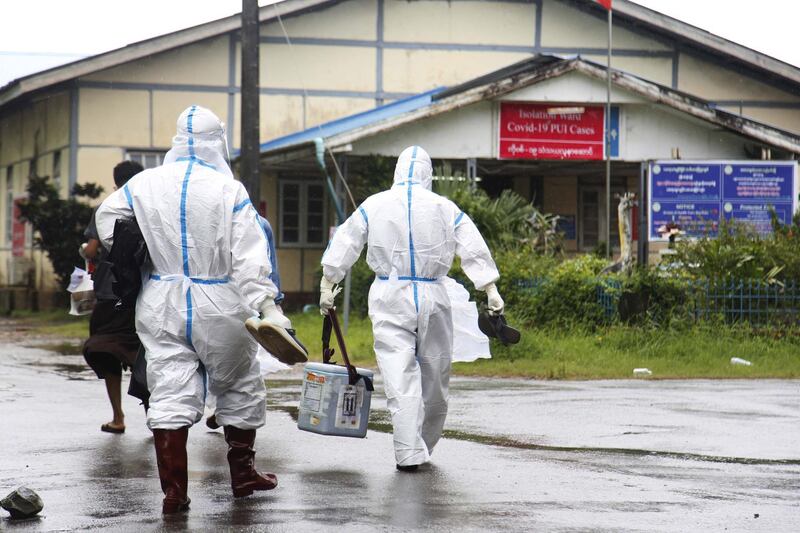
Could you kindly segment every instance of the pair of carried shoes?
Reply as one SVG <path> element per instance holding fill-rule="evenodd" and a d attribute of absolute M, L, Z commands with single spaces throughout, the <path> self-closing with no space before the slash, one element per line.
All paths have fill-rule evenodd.
<path fill-rule="evenodd" d="M 521 336 L 518 330 L 508 325 L 503 314 L 492 314 L 485 310 L 479 314 L 478 321 L 479 330 L 484 333 L 487 337 L 498 339 L 503 345 L 516 344 L 520 341 Z"/>
<path fill-rule="evenodd" d="M 258 343 L 277 359 L 283 363 L 289 365 L 306 362 L 308 358 L 308 351 L 296 337 L 295 330 L 291 328 L 291 321 L 279 312 L 274 305 L 267 307 L 266 305 L 261 317 L 251 317 L 245 321 L 245 327 Z"/>

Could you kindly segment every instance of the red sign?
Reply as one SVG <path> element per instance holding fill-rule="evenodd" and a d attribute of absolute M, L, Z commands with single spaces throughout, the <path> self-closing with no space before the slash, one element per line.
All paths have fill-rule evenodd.
<path fill-rule="evenodd" d="M 19 202 L 25 201 L 25 197 L 23 197 L 14 199 L 13 208 L 12 235 L 12 257 L 21 257 L 24 255 L 26 235 L 26 229 L 25 222 L 20 219 L 21 215 L 19 207 Z"/>
<path fill-rule="evenodd" d="M 603 106 L 574 106 L 566 104 L 539 104 L 512 102 L 501 102 L 499 130 L 499 159 L 591 160 L 602 160 L 604 156 L 604 129 L 605 115 Z"/>

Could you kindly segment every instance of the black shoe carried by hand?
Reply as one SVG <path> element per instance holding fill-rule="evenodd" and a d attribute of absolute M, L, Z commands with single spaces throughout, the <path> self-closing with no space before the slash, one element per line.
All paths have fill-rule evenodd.
<path fill-rule="evenodd" d="M 496 315 L 490 314 L 486 309 L 479 314 L 478 325 L 480 330 L 488 337 L 498 339 L 503 345 L 517 344 L 521 338 L 520 332 L 508 325 L 504 315 Z"/>

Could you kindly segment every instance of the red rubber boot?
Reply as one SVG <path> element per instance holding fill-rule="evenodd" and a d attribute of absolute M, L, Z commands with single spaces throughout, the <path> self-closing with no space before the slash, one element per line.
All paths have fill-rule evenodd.
<path fill-rule="evenodd" d="M 254 460 L 255 452 L 253 448 L 256 434 L 256 430 L 244 430 L 229 426 L 224 426 L 224 435 L 229 447 L 227 456 L 231 474 L 231 484 L 234 497 L 238 498 L 250 495 L 257 490 L 273 490 L 277 485 L 277 477 L 271 473 L 261 474 L 254 469 Z"/>
<path fill-rule="evenodd" d="M 188 426 L 175 430 L 153 429 L 158 468 L 162 490 L 165 495 L 163 500 L 162 513 L 167 514 L 182 512 L 189 510 L 190 500 L 187 495 L 188 478 L 187 455 L 186 445 L 188 436 Z"/>

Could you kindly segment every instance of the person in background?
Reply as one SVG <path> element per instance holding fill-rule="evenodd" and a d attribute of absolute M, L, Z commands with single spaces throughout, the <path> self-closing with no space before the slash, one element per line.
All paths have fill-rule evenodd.
<path fill-rule="evenodd" d="M 115 310 L 115 302 L 108 300 L 98 300 L 90 318 L 90 336 L 84 343 L 83 354 L 86 361 L 99 378 L 104 380 L 113 415 L 112 420 L 101 425 L 101 431 L 112 433 L 125 433 L 125 420 L 121 398 L 122 368 L 132 367 L 136 359 L 140 344 L 135 328 L 135 313 L 133 309 Z M 84 233 L 86 240 L 82 245 L 79 252 L 84 259 L 95 265 L 104 260 L 107 252 L 100 244 L 97 228 L 95 211 L 87 228 Z M 123 187 L 132 177 L 145 169 L 139 164 L 132 161 L 123 161 L 114 167 L 113 176 L 116 189 Z M 98 271 L 93 276 L 95 285 L 100 285 L 104 280 L 97 279 Z"/>

